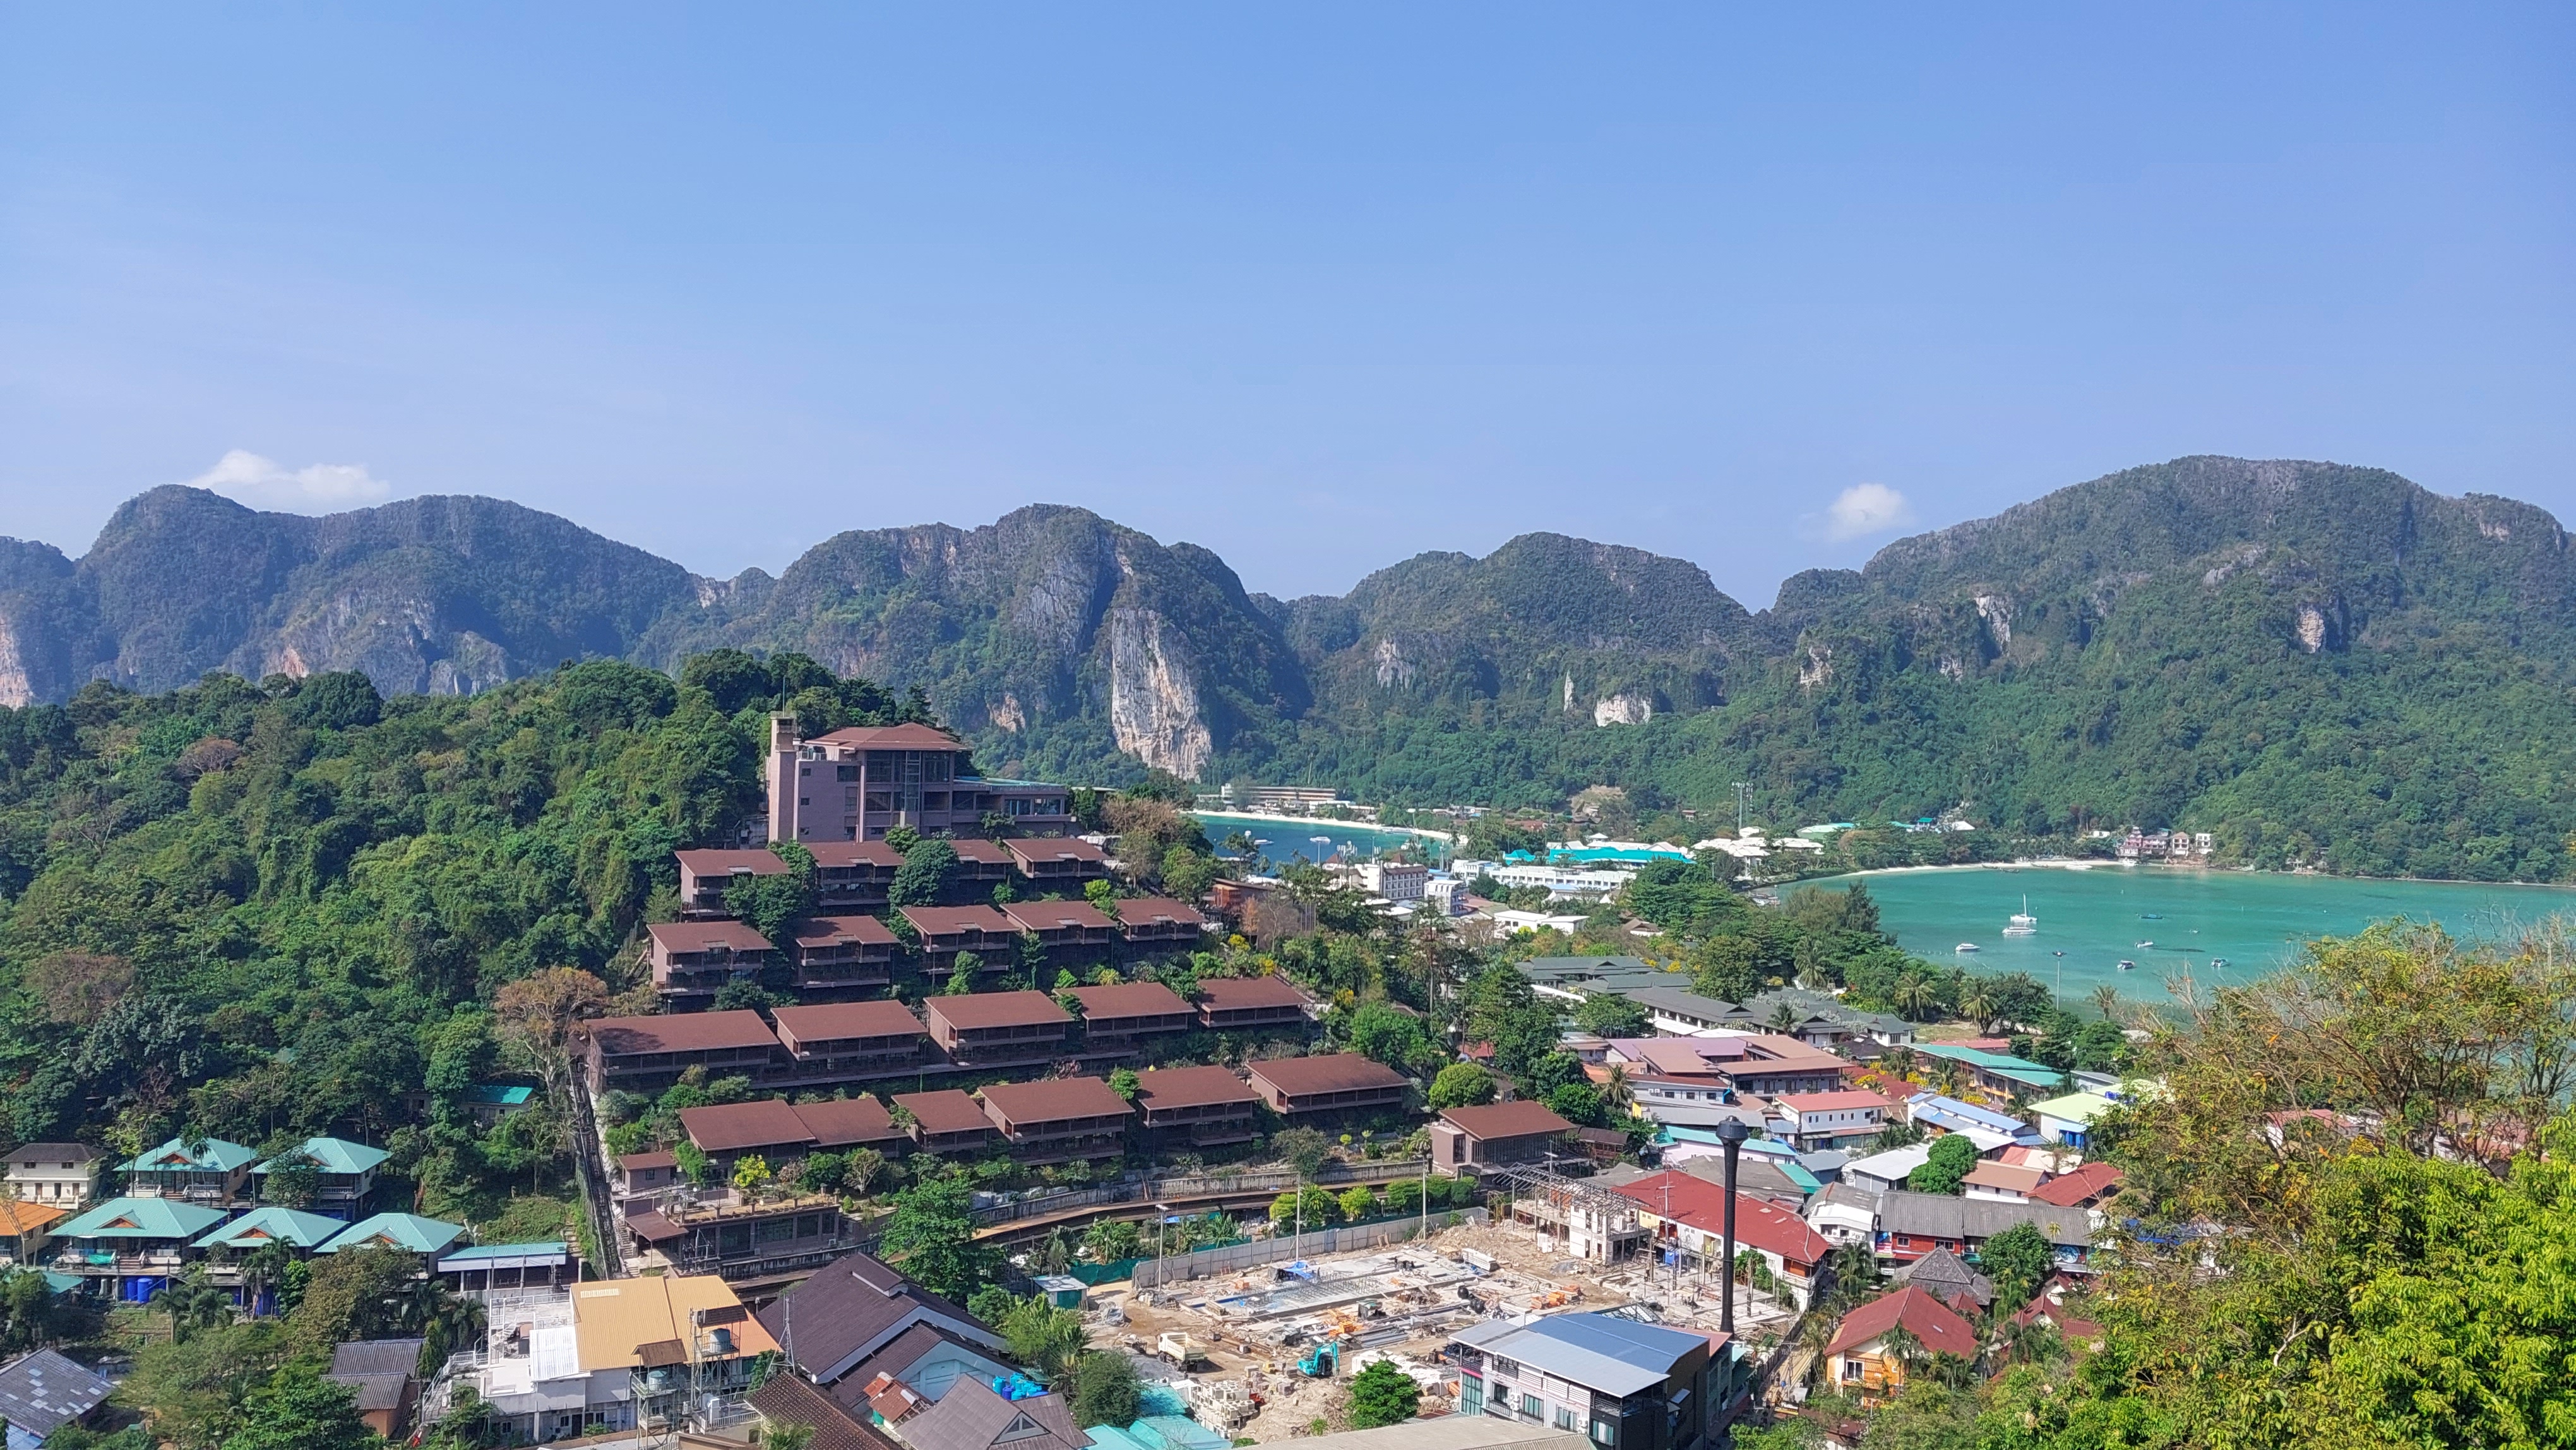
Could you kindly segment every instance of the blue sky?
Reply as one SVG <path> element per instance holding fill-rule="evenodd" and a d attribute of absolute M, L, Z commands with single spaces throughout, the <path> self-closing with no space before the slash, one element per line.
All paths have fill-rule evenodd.
<path fill-rule="evenodd" d="M 2202 451 L 2390 466 L 2441 492 L 2502 492 L 2576 515 L 2576 226 L 2570 226 L 2572 12 L 2562 7 L 1846 7 L 1820 18 L 1739 7 L 1448 7 L 0 7 L 0 532 L 82 549 L 115 503 L 150 485 L 196 479 L 310 511 L 386 495 L 486 492 L 551 510 L 714 575 L 781 566 L 833 530 L 936 520 L 972 525 L 1027 501 L 1069 502 L 1220 551 L 1256 590 L 1335 593 L 1393 559 L 1551 529 L 1690 557 L 1755 608 L 1796 568 L 1858 563 L 1895 533 L 1960 521 L 2122 466 Z"/>

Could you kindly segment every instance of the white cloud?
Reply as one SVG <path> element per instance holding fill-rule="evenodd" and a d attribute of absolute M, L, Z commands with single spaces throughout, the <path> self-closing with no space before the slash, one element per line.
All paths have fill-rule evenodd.
<path fill-rule="evenodd" d="M 1839 542 L 1894 529 L 1914 522 L 1914 513 L 1903 493 L 1873 481 L 1846 488 L 1829 506 L 1824 517 L 1824 532 L 1827 539 Z"/>
<path fill-rule="evenodd" d="M 255 508 L 296 513 L 326 513 L 382 503 L 392 496 L 392 483 L 373 477 L 362 464 L 315 464 L 298 470 L 286 470 L 273 460 L 237 448 L 226 453 L 211 470 L 189 481 L 190 486 L 210 490 Z"/>

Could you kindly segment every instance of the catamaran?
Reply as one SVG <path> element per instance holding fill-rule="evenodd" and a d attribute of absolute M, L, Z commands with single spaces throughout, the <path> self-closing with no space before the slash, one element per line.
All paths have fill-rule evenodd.
<path fill-rule="evenodd" d="M 2008 924 L 2003 930 L 2003 935 L 2016 937 L 2034 935 L 2039 920 L 2029 912 L 2028 899 L 2025 895 L 2022 911 L 2011 916 Z"/>

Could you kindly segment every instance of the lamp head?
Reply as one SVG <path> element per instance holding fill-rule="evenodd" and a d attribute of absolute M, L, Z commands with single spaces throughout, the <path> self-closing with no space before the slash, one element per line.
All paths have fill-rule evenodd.
<path fill-rule="evenodd" d="M 1740 1145 L 1751 1136 L 1750 1129 L 1742 1120 L 1730 1117 L 1717 1124 L 1713 1130 L 1721 1142 L 1730 1146 Z"/>

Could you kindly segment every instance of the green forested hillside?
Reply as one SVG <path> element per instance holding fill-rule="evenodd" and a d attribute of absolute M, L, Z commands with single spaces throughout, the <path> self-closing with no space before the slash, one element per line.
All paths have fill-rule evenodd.
<path fill-rule="evenodd" d="M 714 645 L 809 654 L 834 669 L 921 690 L 999 772 L 1120 785 L 1157 768 L 1198 780 L 1332 784 L 1386 804 L 1558 807 L 1584 786 L 1621 785 L 1640 810 L 1730 808 L 1740 780 L 1763 821 L 1888 820 L 1952 813 L 2005 833 L 2045 838 L 2132 824 L 2213 831 L 2231 862 L 2499 879 L 2562 879 L 2576 822 L 2567 740 L 2576 736 L 2576 579 L 2563 530 L 2543 511 L 2496 497 L 2443 498 L 2389 472 L 2329 464 L 2190 457 L 2074 485 L 1997 516 L 1891 544 L 1860 571 L 1809 571 L 1785 581 L 1770 609 L 1750 615 L 1687 562 L 1548 534 L 1522 536 L 1483 558 L 1429 553 L 1369 576 L 1348 597 L 1278 601 L 1248 594 L 1225 562 L 1191 544 L 1163 544 L 1079 509 L 1034 506 L 973 530 L 937 525 L 836 535 L 774 578 L 705 579 L 550 518 L 482 499 L 423 499 L 318 521 L 254 513 L 204 493 L 162 488 L 129 504 L 77 564 L 49 547 L 0 540 L 0 701 L 64 700 L 93 671 L 149 689 L 181 685 L 203 671 L 365 671 L 386 691 L 470 692 L 580 658 L 620 657 L 663 669 Z"/>

